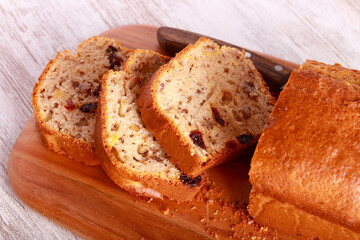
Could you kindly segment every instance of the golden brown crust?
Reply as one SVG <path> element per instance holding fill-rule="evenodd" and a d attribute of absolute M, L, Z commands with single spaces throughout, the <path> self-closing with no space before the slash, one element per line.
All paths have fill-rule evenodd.
<path fill-rule="evenodd" d="M 283 203 L 275 199 L 256 192 L 253 189 L 250 196 L 250 203 L 248 207 L 249 212 L 254 219 L 259 223 L 277 230 L 280 234 L 284 234 L 295 237 L 297 239 L 332 239 L 353 240 L 360 239 L 360 233 L 355 232 L 345 227 L 325 220 L 317 216 L 308 213 L 288 203 Z"/>
<path fill-rule="evenodd" d="M 360 232 L 360 195 L 359 191 L 360 183 L 360 163 L 359 159 L 360 155 L 359 141 L 360 137 L 360 122 L 356 119 L 360 119 L 359 87 L 344 80 L 335 79 L 305 71 L 293 71 L 288 83 L 279 98 L 258 143 L 251 165 L 250 180 L 257 192 L 291 204 L 309 213 L 320 217 L 331 222 L 345 226 L 356 232 Z"/>
<path fill-rule="evenodd" d="M 340 64 L 336 63 L 334 65 L 330 65 L 320 62 L 314 60 L 310 60 L 308 59 L 307 61 L 300 66 L 299 71 L 301 71 L 308 70 L 313 72 L 314 73 L 331 77 L 336 78 L 334 79 L 339 78 L 339 80 L 346 80 L 350 82 L 350 83 L 354 83 L 358 85 L 360 80 L 359 75 L 360 75 L 360 71 L 355 69 L 348 69 L 341 66 Z"/>
<path fill-rule="evenodd" d="M 68 157 L 77 161 L 83 162 L 87 165 L 94 166 L 99 165 L 100 163 L 95 154 L 93 145 L 84 141 L 75 138 L 54 129 L 44 122 L 43 117 L 40 112 L 40 107 L 38 104 L 37 98 L 39 97 L 38 93 L 40 89 L 39 89 L 43 81 L 45 80 L 48 73 L 52 66 L 56 63 L 57 59 L 61 58 L 63 54 L 71 52 L 67 50 L 63 52 L 59 52 L 53 60 L 50 60 L 43 72 L 39 77 L 39 81 L 35 85 L 32 94 L 32 103 L 36 119 L 38 129 L 41 134 L 45 144 L 47 148 L 60 154 L 66 155 Z"/>
<path fill-rule="evenodd" d="M 260 136 L 253 136 L 253 138 L 249 144 L 242 144 L 237 141 L 231 142 L 231 148 L 227 147 L 220 152 L 216 154 L 208 161 L 204 162 L 199 155 L 191 153 L 190 148 L 186 140 L 181 132 L 169 118 L 165 117 L 163 113 L 159 111 L 160 108 L 155 100 L 155 89 L 158 89 L 159 82 L 155 79 L 160 79 L 162 75 L 171 70 L 174 65 L 172 63 L 186 57 L 186 56 L 191 49 L 202 43 L 202 41 L 207 41 L 207 39 L 203 37 L 194 45 L 189 44 L 186 48 L 179 53 L 167 64 L 161 67 L 142 88 L 138 100 L 143 121 L 146 127 L 153 133 L 157 140 L 162 146 L 167 154 L 171 157 L 170 160 L 176 165 L 180 167 L 183 172 L 193 177 L 201 174 L 209 168 L 220 164 L 235 158 L 253 146 L 257 141 Z M 268 90 L 266 83 L 262 80 L 263 86 Z M 269 92 L 269 97 L 274 102 L 273 98 Z M 256 70 L 255 74 L 262 76 Z"/>
<path fill-rule="evenodd" d="M 201 181 L 201 185 L 193 188 L 186 186 L 179 181 L 175 182 L 169 179 L 161 178 L 154 178 L 154 176 L 145 173 L 139 175 L 139 172 L 125 166 L 121 163 L 111 151 L 111 147 L 107 145 L 105 141 L 106 137 L 106 129 L 105 124 L 106 114 L 104 109 L 107 90 L 105 89 L 108 85 L 106 84 L 107 78 L 104 74 L 103 81 L 104 90 L 101 91 L 97 110 L 95 133 L 95 145 L 96 153 L 100 161 L 101 165 L 105 171 L 113 181 L 126 190 L 135 195 L 156 198 L 162 198 L 164 195 L 170 199 L 182 202 L 191 200 L 199 190 L 205 181 Z M 201 179 L 205 179 L 203 175 Z"/>

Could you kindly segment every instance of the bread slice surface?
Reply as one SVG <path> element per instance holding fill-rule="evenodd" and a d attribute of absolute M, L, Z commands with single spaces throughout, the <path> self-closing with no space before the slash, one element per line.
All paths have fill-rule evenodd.
<path fill-rule="evenodd" d="M 192 176 L 200 174 L 212 166 L 237 157 L 243 151 L 256 142 L 271 112 L 274 102 L 265 83 L 251 61 L 246 57 L 245 53 L 233 48 L 225 47 L 220 47 L 206 38 L 202 38 L 194 45 L 190 45 L 179 53 L 168 64 L 163 66 L 142 89 L 138 102 L 141 107 L 142 117 L 147 128 L 150 129 L 170 157 L 172 162 L 179 166 L 181 170 Z"/>
<path fill-rule="evenodd" d="M 182 173 L 170 162 L 168 157 L 160 145 L 156 140 L 150 131 L 145 128 L 141 118 L 139 108 L 137 101 L 141 86 L 159 67 L 169 61 L 169 58 L 149 50 L 136 50 L 127 61 L 124 65 L 122 71 L 114 72 L 110 72 L 104 76 L 99 104 L 95 141 L 96 151 L 104 169 L 113 181 L 126 190 L 133 194 L 143 196 L 162 199 L 163 195 L 171 199 L 179 201 L 187 201 L 191 200 L 200 188 L 203 183 L 200 176 L 195 179 L 191 179 Z"/>
<path fill-rule="evenodd" d="M 77 55 L 69 51 L 59 52 L 55 58 L 49 62 L 34 88 L 32 96 L 32 102 L 38 126 L 47 148 L 61 154 L 89 165 L 98 165 L 99 162 L 94 153 L 94 137 L 95 117 L 98 98 L 101 86 L 101 77 L 110 69 L 119 70 L 123 64 L 130 55 L 132 51 L 121 46 L 119 42 L 108 38 L 95 36 L 85 41 L 77 47 Z"/>
<path fill-rule="evenodd" d="M 281 93 L 257 146 L 251 163 L 250 180 L 257 192 L 282 202 L 291 204 L 306 212 L 320 217 L 326 220 L 346 227 L 356 232 L 360 232 L 360 174 L 358 170 L 360 166 L 360 150 L 359 146 L 360 132 L 360 90 L 359 86 L 360 78 L 360 71 L 347 69 L 338 65 L 328 65 L 313 61 L 308 61 L 301 66 L 299 71 L 294 71 L 284 89 Z"/>

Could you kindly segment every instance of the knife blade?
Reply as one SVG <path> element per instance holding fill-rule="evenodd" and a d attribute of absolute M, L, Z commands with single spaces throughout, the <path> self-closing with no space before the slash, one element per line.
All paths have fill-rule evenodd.
<path fill-rule="evenodd" d="M 271 90 L 278 92 L 286 83 L 293 69 L 297 69 L 299 66 L 296 64 L 288 61 L 263 54 L 244 48 L 210 37 L 205 36 L 213 41 L 222 47 L 223 45 L 243 50 L 245 50 L 246 54 L 253 62 L 255 66 L 268 84 Z M 179 29 L 167 27 L 160 27 L 157 32 L 157 38 L 160 45 L 165 51 L 171 55 L 175 55 L 189 44 L 193 44 L 201 37 L 205 35 L 200 34 L 187 31 Z"/>

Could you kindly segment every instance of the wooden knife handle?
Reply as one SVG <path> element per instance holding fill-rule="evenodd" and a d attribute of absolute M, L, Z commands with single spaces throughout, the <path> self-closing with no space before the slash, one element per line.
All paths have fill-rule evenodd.
<path fill-rule="evenodd" d="M 245 50 L 247 55 L 253 62 L 255 66 L 262 75 L 264 79 L 268 84 L 271 90 L 275 91 L 279 91 L 287 81 L 293 69 L 297 69 L 299 65 L 277 58 L 264 54 L 253 51 L 228 43 L 209 37 L 207 37 L 221 46 L 224 45 L 240 49 L 241 50 Z M 157 38 L 160 45 L 168 54 L 174 55 L 180 51 L 184 48 L 189 44 L 193 44 L 203 35 L 187 31 L 174 28 L 164 27 L 160 27 L 157 32 Z"/>

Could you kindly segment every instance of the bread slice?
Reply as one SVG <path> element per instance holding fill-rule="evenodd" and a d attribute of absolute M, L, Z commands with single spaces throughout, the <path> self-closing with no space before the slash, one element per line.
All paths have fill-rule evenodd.
<path fill-rule="evenodd" d="M 47 148 L 71 158 L 89 165 L 98 165 L 99 162 L 94 153 L 94 141 L 93 136 L 95 124 L 95 112 L 101 85 L 101 77 L 110 69 L 119 70 L 132 51 L 123 47 L 117 41 L 103 37 L 96 36 L 85 41 L 77 47 L 77 54 L 74 54 L 68 50 L 58 53 L 55 59 L 51 60 L 40 77 L 34 88 L 32 96 L 32 102 L 39 130 L 42 135 Z"/>
<path fill-rule="evenodd" d="M 115 183 L 131 193 L 137 195 L 155 198 L 162 198 L 164 195 L 171 199 L 179 201 L 190 201 L 200 188 L 203 183 L 200 176 L 192 179 L 183 174 L 170 162 L 168 157 L 160 145 L 153 136 L 150 131 L 145 128 L 141 119 L 139 108 L 137 104 L 137 97 L 140 91 L 140 86 L 162 65 L 169 61 L 169 58 L 149 50 L 136 50 L 123 66 L 123 70 L 118 72 L 110 72 L 104 76 L 100 98 L 97 119 L 95 142 L 96 152 L 99 157 L 102 166 L 106 172 Z"/>
<path fill-rule="evenodd" d="M 261 76 L 255 68 L 252 62 L 246 57 L 245 53 L 233 48 L 219 46 L 206 38 L 202 38 L 194 45 L 190 45 L 180 52 L 166 65 L 162 67 L 142 89 L 138 102 L 141 107 L 142 118 L 146 126 L 154 135 L 170 157 L 172 162 L 179 166 L 181 170 L 191 176 L 197 176 L 212 166 L 234 158 L 250 145 L 256 142 L 262 131 L 273 108 L 274 100 Z"/>
<path fill-rule="evenodd" d="M 306 212 L 338 225 L 345 227 L 360 234 L 360 160 L 360 150 L 359 146 L 360 132 L 360 71 L 344 68 L 338 64 L 328 65 L 313 61 L 307 61 L 301 66 L 299 71 L 294 71 L 284 89 L 281 93 L 272 113 L 269 122 L 260 139 L 251 162 L 250 179 L 256 192 L 265 196 L 273 198 L 283 203 L 288 203 Z"/>

